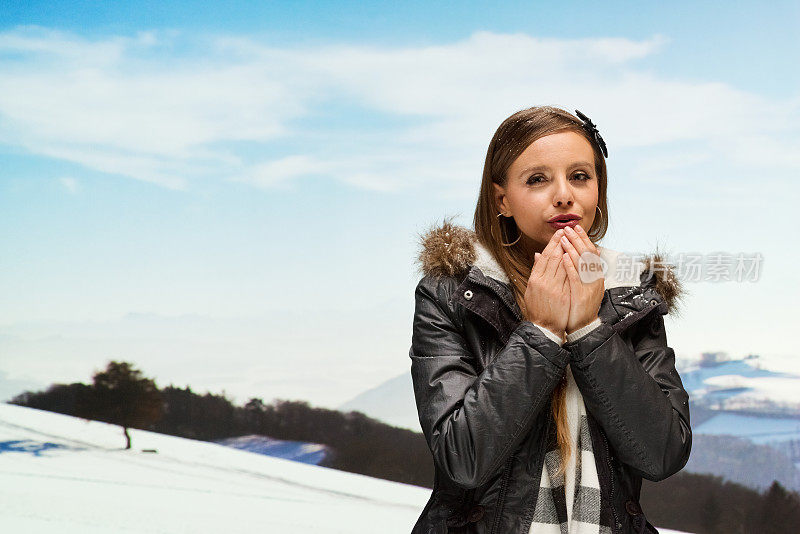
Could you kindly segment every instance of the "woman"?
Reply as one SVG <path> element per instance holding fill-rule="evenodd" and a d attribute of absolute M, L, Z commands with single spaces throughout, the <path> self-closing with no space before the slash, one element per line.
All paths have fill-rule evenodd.
<path fill-rule="evenodd" d="M 419 260 L 423 276 L 415 291 L 416 304 L 410 359 L 419 419 L 435 463 L 434 491 L 411 533 L 561 534 L 658 532 L 646 518 L 639 504 L 642 477 L 658 482 L 683 469 L 692 448 L 688 395 L 676 370 L 674 350 L 667 346 L 663 315 L 677 310 L 682 287 L 658 252 L 639 260 L 597 245 L 607 229 L 605 143 L 593 123 L 576 109 L 577 116 L 549 105 L 519 111 L 504 121 L 495 133 L 487 153 L 473 231 L 447 221 L 423 235 Z"/>

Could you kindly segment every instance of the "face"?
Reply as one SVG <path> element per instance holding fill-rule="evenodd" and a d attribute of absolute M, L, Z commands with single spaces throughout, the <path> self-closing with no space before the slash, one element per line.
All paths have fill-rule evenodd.
<path fill-rule="evenodd" d="M 544 136 L 536 140 L 521 153 L 508 170 L 506 188 L 494 183 L 496 203 L 500 212 L 507 216 L 512 216 L 523 235 L 518 244 L 528 248 L 533 252 L 541 252 L 558 229 L 564 225 L 551 222 L 554 217 L 571 215 L 578 217 L 568 225 L 573 226 L 579 224 L 587 233 L 594 220 L 598 198 L 598 180 L 594 164 L 594 154 L 590 142 L 578 133 L 567 131 Z"/>

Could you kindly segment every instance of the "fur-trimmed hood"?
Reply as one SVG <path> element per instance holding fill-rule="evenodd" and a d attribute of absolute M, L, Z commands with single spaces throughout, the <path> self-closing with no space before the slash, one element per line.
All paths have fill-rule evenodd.
<path fill-rule="evenodd" d="M 418 270 L 422 275 L 445 276 L 460 276 L 466 273 L 473 265 L 479 268 L 485 275 L 505 284 L 511 283 L 508 276 L 491 253 L 478 239 L 474 231 L 465 227 L 453 224 L 446 218 L 441 224 L 437 223 L 419 236 L 420 250 L 417 259 Z M 677 315 L 685 291 L 672 266 L 666 262 L 662 253 L 657 250 L 649 254 L 629 256 L 623 253 L 597 245 L 598 253 L 608 266 L 604 283 L 605 289 L 623 286 L 640 286 L 643 280 L 649 280 L 651 269 L 655 276 L 655 290 L 662 296 L 668 307 L 668 313 Z"/>

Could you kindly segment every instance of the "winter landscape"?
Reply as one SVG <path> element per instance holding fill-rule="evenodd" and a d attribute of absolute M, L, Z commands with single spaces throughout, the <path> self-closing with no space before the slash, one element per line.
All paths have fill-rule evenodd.
<path fill-rule="evenodd" d="M 542 2 L 209 2 L 200 0 L 100 2 L 26 0 L 0 3 L 0 528 L 0 534 L 192 533 L 409 533 L 430 496 L 436 470 L 419 422 L 409 369 L 421 253 L 419 237 L 446 218 L 467 229 L 486 218 L 498 223 L 482 234 L 498 244 L 514 223 L 538 243 L 555 207 L 568 205 L 606 248 L 640 254 L 662 251 L 687 292 L 666 318 L 668 342 L 690 399 L 692 450 L 686 467 L 664 481 L 643 480 L 640 501 L 651 523 L 699 534 L 789 534 L 800 529 L 800 367 L 794 338 L 800 249 L 790 245 L 797 222 L 792 200 L 800 197 L 800 70 L 797 64 L 798 1 L 712 3 Z M 602 155 L 535 165 L 508 175 L 525 148 L 521 131 L 540 120 L 500 128 L 503 119 L 540 105 L 592 117 L 567 129 L 604 138 Z M 526 184 L 505 218 L 491 205 L 503 183 Z M 121 372 L 121 361 L 137 368 L 141 381 Z M 543 150 L 540 164 L 563 151 Z"/>
<path fill-rule="evenodd" d="M 320 533 L 345 534 L 384 532 L 407 534 L 431 492 L 427 489 L 353 474 L 205 442 L 173 437 L 135 429 L 130 431 L 134 447 L 126 451 L 120 426 L 0 403 L 0 532 L 27 534 L 59 532 L 63 534 L 160 533 L 236 533 L 269 532 L 291 534 Z"/>

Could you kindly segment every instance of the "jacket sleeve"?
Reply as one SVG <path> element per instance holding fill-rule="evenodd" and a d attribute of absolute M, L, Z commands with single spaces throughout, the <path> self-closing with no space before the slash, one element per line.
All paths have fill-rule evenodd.
<path fill-rule="evenodd" d="M 565 343 L 564 347 L 571 355 L 570 365 L 577 385 L 581 391 L 585 405 L 602 426 L 619 459 L 637 471 L 641 477 L 654 481 L 660 481 L 681 470 L 689 459 L 692 439 L 688 397 L 676 368 L 674 350 L 668 346 L 663 316 L 660 311 L 655 310 L 630 327 L 635 329 L 631 335 L 633 350 L 611 326 L 604 323 L 577 341 Z"/>
<path fill-rule="evenodd" d="M 530 321 L 522 321 L 493 359 L 479 374 L 476 369 L 476 355 L 470 349 L 463 333 L 463 313 L 459 314 L 450 304 L 450 298 L 457 284 L 451 276 L 438 278 L 429 276 L 423 278 L 416 287 L 412 342 L 410 351 L 412 379 L 420 423 L 437 468 L 457 486 L 468 489 L 483 485 L 502 465 L 532 428 L 537 415 L 547 403 L 552 391 L 564 375 L 569 354 L 560 346 L 550 339 Z"/>

